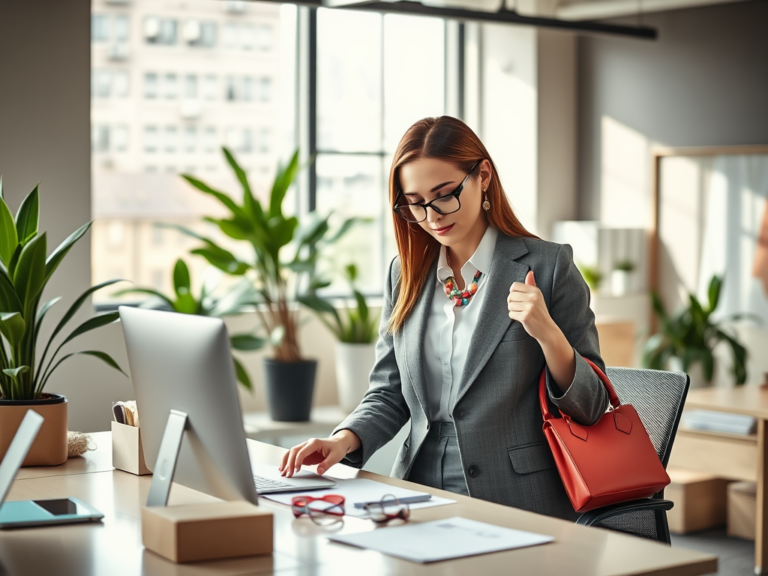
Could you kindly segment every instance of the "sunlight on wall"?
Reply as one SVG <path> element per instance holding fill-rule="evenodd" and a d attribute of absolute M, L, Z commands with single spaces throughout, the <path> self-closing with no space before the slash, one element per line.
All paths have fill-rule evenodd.
<path fill-rule="evenodd" d="M 650 227 L 652 216 L 649 176 L 650 170 L 651 145 L 645 136 L 608 116 L 603 116 L 601 120 L 601 184 L 600 221 L 610 226 L 623 228 Z"/>

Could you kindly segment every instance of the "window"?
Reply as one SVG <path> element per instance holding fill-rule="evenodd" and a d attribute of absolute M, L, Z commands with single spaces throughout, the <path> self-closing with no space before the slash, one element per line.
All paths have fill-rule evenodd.
<path fill-rule="evenodd" d="M 96 71 L 92 71 L 92 97 L 99 98 L 105 98 L 110 96 L 112 82 L 111 79 L 111 72 L 104 70 L 100 70 Z"/>
<path fill-rule="evenodd" d="M 128 148 L 128 129 L 126 125 L 120 124 L 121 125 L 114 126 L 112 130 L 112 146 L 114 151 L 125 152 Z"/>
<path fill-rule="evenodd" d="M 211 21 L 202 21 L 193 19 L 185 21 L 183 29 L 183 37 L 186 44 L 190 46 L 207 47 L 214 47 L 216 38 L 216 23 Z"/>
<path fill-rule="evenodd" d="M 224 24 L 222 42 L 224 47 L 229 49 L 233 49 L 237 47 L 238 35 L 237 24 L 230 22 Z"/>
<path fill-rule="evenodd" d="M 158 75 L 155 73 L 148 72 L 144 74 L 144 97 L 147 99 L 156 99 L 158 95 Z"/>
<path fill-rule="evenodd" d="M 256 26 L 255 33 L 255 43 L 257 48 L 262 51 L 268 51 L 272 49 L 273 43 L 273 26 L 266 24 L 260 24 Z"/>
<path fill-rule="evenodd" d="M 187 152 L 193 152 L 196 150 L 197 142 L 197 127 L 192 125 L 187 125 L 184 129 L 184 150 Z M 192 172 L 189 169 L 188 172 Z"/>
<path fill-rule="evenodd" d="M 233 101 L 237 100 L 236 80 L 234 76 L 227 76 L 225 79 L 225 100 L 229 101 Z"/>
<path fill-rule="evenodd" d="M 205 100 L 212 101 L 217 99 L 218 91 L 219 90 L 217 77 L 211 74 L 204 76 L 202 90 L 203 88 L 203 97 Z"/>
<path fill-rule="evenodd" d="M 109 127 L 105 125 L 92 125 L 92 150 L 95 152 L 105 152 L 109 151 L 110 139 L 110 134 Z"/>
<path fill-rule="evenodd" d="M 253 50 L 256 42 L 256 29 L 255 25 L 251 24 L 243 24 L 240 29 L 240 42 L 242 50 Z"/>
<path fill-rule="evenodd" d="M 118 42 L 127 42 L 129 38 L 129 20 L 127 16 L 123 15 L 115 15 L 113 21 L 113 39 Z"/>
<path fill-rule="evenodd" d="M 241 99 L 245 101 L 250 101 L 254 100 L 254 81 L 253 77 L 247 76 L 242 79 L 242 90 Z"/>
<path fill-rule="evenodd" d="M 253 151 L 253 139 L 252 130 L 249 128 L 244 128 L 242 131 L 242 145 L 241 150 L 245 153 L 249 153 Z"/>
<path fill-rule="evenodd" d="M 146 43 L 150 44 L 167 45 L 175 45 L 177 42 L 177 22 L 175 19 L 152 17 L 147 17 L 144 22 L 144 35 Z"/>
<path fill-rule="evenodd" d="M 258 135 L 258 151 L 261 153 L 269 153 L 271 148 L 271 132 L 269 128 L 260 128 Z"/>
<path fill-rule="evenodd" d="M 156 126 L 144 126 L 144 151 L 149 153 L 153 153 L 157 151 L 158 145 L 158 131 Z"/>
<path fill-rule="evenodd" d="M 260 77 L 259 80 L 259 96 L 258 98 L 260 102 L 269 102 L 271 99 L 271 95 L 272 83 L 271 78 L 267 77 Z"/>
<path fill-rule="evenodd" d="M 178 135 L 176 126 L 166 126 L 164 134 L 164 150 L 167 152 L 176 152 Z"/>
<path fill-rule="evenodd" d="M 197 99 L 198 95 L 198 80 L 196 75 L 189 74 L 185 76 L 184 89 L 184 97 L 187 99 Z"/>
<path fill-rule="evenodd" d="M 108 41 L 110 33 L 109 26 L 109 16 L 102 14 L 93 14 L 91 20 L 91 38 L 93 42 L 99 42 Z"/>
<path fill-rule="evenodd" d="M 112 74 L 112 90 L 113 96 L 121 98 L 127 97 L 129 93 L 128 78 L 128 73 L 125 71 L 114 71 Z"/>
<path fill-rule="evenodd" d="M 204 144 L 203 144 L 205 152 L 215 152 L 217 149 L 217 143 L 216 128 L 209 126 L 204 129 Z"/>
<path fill-rule="evenodd" d="M 176 99 L 178 95 L 177 75 L 174 73 L 166 73 L 164 77 L 164 95 L 166 99 Z"/>

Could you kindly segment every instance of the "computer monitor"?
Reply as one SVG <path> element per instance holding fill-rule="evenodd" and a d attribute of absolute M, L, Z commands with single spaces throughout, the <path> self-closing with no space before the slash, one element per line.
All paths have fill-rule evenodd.
<path fill-rule="evenodd" d="M 222 319 L 125 307 L 119 308 L 140 422 L 142 444 L 146 463 L 151 470 L 156 464 L 161 442 L 171 410 L 183 412 L 188 416 L 186 432 L 183 437 L 174 477 L 175 482 L 226 500 L 244 500 L 257 504 L 257 496 L 244 432 L 229 339 Z"/>

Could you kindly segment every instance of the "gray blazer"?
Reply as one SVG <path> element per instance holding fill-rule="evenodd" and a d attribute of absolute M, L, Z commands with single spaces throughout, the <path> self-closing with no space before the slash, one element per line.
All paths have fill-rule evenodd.
<path fill-rule="evenodd" d="M 453 416 L 468 490 L 471 496 L 548 515 L 573 519 L 578 516 L 569 502 L 542 431 L 542 419 L 538 398 L 538 381 L 545 364 L 542 349 L 519 322 L 509 319 L 506 301 L 512 282 L 524 282 L 527 272 L 532 269 L 551 316 L 576 351 L 575 379 L 564 395 L 546 371 L 550 400 L 561 410 L 583 424 L 595 423 L 608 406 L 607 392 L 584 358 L 604 369 L 587 286 L 572 259 L 572 247 L 530 238 L 509 237 L 499 233 L 486 286 L 487 291 L 476 329 L 471 338 L 467 360 L 460 380 Z M 363 446 L 341 462 L 361 468 L 375 451 L 387 443 L 410 419 L 410 434 L 400 450 L 391 473 L 396 478 L 406 478 L 429 429 L 427 389 L 423 371 L 423 346 L 437 263 L 435 259 L 417 304 L 399 332 L 390 335 L 385 330 L 399 291 L 400 263 L 398 257 L 391 262 L 385 287 L 384 304 L 376 351 L 376 360 L 370 376 L 370 387 L 359 406 L 334 430 L 349 429 L 358 435 Z"/>

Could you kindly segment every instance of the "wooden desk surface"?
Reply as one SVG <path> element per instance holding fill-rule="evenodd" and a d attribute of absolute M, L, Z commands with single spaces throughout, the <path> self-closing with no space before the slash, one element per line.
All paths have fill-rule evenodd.
<path fill-rule="evenodd" d="M 753 416 L 760 419 L 768 420 L 768 387 L 757 385 L 745 385 L 731 388 L 708 388 L 692 390 L 688 394 L 685 406 L 689 408 L 715 410 L 732 413 Z"/>
<path fill-rule="evenodd" d="M 327 532 L 307 519 L 295 520 L 287 507 L 263 500 L 261 504 L 275 513 L 275 551 L 271 556 L 177 565 L 143 549 L 141 544 L 140 511 L 148 493 L 151 477 L 140 477 L 114 470 L 104 463 L 110 458 L 110 433 L 93 434 L 98 451 L 41 474 L 29 474 L 14 483 L 8 500 L 75 496 L 85 501 L 106 514 L 102 524 L 49 527 L 0 532 L 0 574 L 27 575 L 51 574 L 64 575 L 168 575 L 193 576 L 249 574 L 312 575 L 431 575 L 502 574 L 549 575 L 553 574 L 586 575 L 696 575 L 717 571 L 717 561 L 714 556 L 676 548 L 602 529 L 587 528 L 563 521 L 440 491 L 433 493 L 457 499 L 457 504 L 414 511 L 411 521 L 416 522 L 458 515 L 503 526 L 552 535 L 557 541 L 547 545 L 423 565 L 328 541 L 323 536 Z M 212 497 L 175 484 L 171 492 L 170 504 L 215 501 Z M 249 450 L 254 461 L 276 463 L 283 450 L 249 440 Z M 337 476 L 370 478 L 393 485 L 411 485 L 407 482 L 339 466 L 333 471 Z M 342 529 L 345 533 L 374 529 L 368 520 L 347 518 Z"/>

